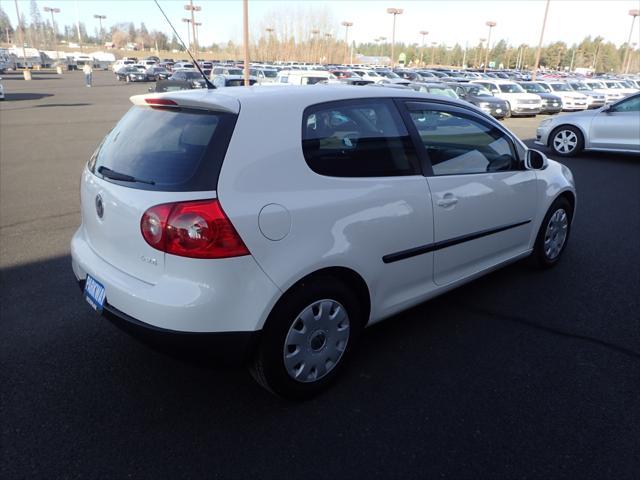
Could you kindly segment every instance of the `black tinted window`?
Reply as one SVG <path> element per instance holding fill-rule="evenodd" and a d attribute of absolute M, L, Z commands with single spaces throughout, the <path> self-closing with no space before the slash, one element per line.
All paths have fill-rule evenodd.
<path fill-rule="evenodd" d="M 308 108 L 303 117 L 303 149 L 305 158 L 310 168 L 319 174 L 342 177 L 398 176 L 417 174 L 415 154 L 409 135 L 392 101 L 384 100 L 353 100 L 320 105 Z"/>
<path fill-rule="evenodd" d="M 235 122 L 235 115 L 226 113 L 210 112 L 172 108 L 156 108 L 135 106 L 129 111 L 106 137 L 89 164 L 91 171 L 98 174 L 100 166 L 151 183 L 123 182 L 106 179 L 132 188 L 167 191 L 201 191 L 215 190 L 219 173 Z"/>
<path fill-rule="evenodd" d="M 514 170 L 518 165 L 512 144 L 505 134 L 495 127 L 467 116 L 450 112 L 426 109 L 412 109 L 411 116 L 429 156 L 433 169 L 434 175 L 444 175 L 467 174 Z"/>

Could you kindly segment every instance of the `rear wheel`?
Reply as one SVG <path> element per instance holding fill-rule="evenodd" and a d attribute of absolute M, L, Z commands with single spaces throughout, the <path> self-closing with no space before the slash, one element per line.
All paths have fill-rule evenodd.
<path fill-rule="evenodd" d="M 554 201 L 544 218 L 537 236 L 533 254 L 539 265 L 544 268 L 548 268 L 557 264 L 568 242 L 573 212 L 570 204 L 566 198 L 560 197 Z"/>
<path fill-rule="evenodd" d="M 262 338 L 250 366 L 251 373 L 260 385 L 278 395 L 290 399 L 303 399 L 310 398 L 322 392 L 333 382 L 343 369 L 363 325 L 361 308 L 354 293 L 342 282 L 332 277 L 317 277 L 299 285 L 287 293 L 278 303 L 270 315 L 263 330 Z"/>
<path fill-rule="evenodd" d="M 550 145 L 552 149 L 557 155 L 565 157 L 574 156 L 582 150 L 584 143 L 583 137 L 581 131 L 577 128 L 569 125 L 565 125 L 557 128 L 553 131 L 550 137 Z"/>

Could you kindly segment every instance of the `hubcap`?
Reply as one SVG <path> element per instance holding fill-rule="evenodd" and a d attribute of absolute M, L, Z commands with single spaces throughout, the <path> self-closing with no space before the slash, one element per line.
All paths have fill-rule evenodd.
<path fill-rule="evenodd" d="M 299 382 L 307 383 L 319 380 L 328 374 L 339 362 L 346 348 L 349 339 L 350 331 L 349 317 L 346 310 L 339 302 L 329 299 L 324 299 L 315 302 L 305 308 L 296 318 L 289 329 L 284 344 L 284 365 L 290 377 Z"/>
<path fill-rule="evenodd" d="M 550 219 L 546 229 L 544 241 L 544 251 L 545 255 L 549 260 L 553 260 L 558 257 L 561 252 L 566 240 L 568 228 L 568 217 L 564 209 L 557 209 Z"/>
<path fill-rule="evenodd" d="M 554 136 L 553 143 L 555 150 L 561 153 L 570 153 L 576 148 L 578 141 L 577 135 L 573 131 L 569 130 L 561 130 Z"/>

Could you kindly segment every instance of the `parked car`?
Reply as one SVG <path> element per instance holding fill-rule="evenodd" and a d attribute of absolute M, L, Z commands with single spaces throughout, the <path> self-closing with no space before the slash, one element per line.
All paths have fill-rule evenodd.
<path fill-rule="evenodd" d="M 208 351 L 247 359 L 255 379 L 269 390 L 288 398 L 308 398 L 326 389 L 345 367 L 364 328 L 514 261 L 531 256 L 544 268 L 558 264 L 569 239 L 576 199 L 573 177 L 568 168 L 525 146 L 511 131 L 463 101 L 392 88 L 326 86 L 317 87 L 202 90 L 133 96 L 133 106 L 103 140 L 83 170 L 80 185 L 81 225 L 71 240 L 72 268 L 88 303 L 124 329 L 148 338 L 202 343 Z"/>
<path fill-rule="evenodd" d="M 573 111 L 586 110 L 588 107 L 588 103 L 587 96 L 574 91 L 568 84 L 562 81 L 556 81 L 551 80 L 547 81 L 537 81 L 536 83 L 548 92 L 558 96 L 562 99 L 562 111 Z"/>
<path fill-rule="evenodd" d="M 172 71 L 185 70 L 196 70 L 195 66 L 194 64 L 190 62 L 181 61 L 173 64 L 172 69 Z"/>
<path fill-rule="evenodd" d="M 633 95 L 638 92 L 638 88 L 630 88 L 624 85 L 620 82 L 611 80 L 604 80 L 602 83 L 609 89 L 617 91 L 625 96 Z"/>
<path fill-rule="evenodd" d="M 363 69 L 352 69 L 351 71 L 356 74 L 360 76 L 362 79 L 371 81 L 374 83 L 391 83 L 386 77 L 378 73 L 373 70 Z"/>
<path fill-rule="evenodd" d="M 158 80 L 154 87 L 149 88 L 149 92 L 154 92 L 159 93 L 193 89 L 193 83 L 189 81 L 177 80 Z"/>
<path fill-rule="evenodd" d="M 456 92 L 449 86 L 445 83 L 414 82 L 409 85 L 413 90 L 421 92 L 429 93 L 435 95 L 442 96 L 446 96 L 452 98 L 458 99 L 459 98 Z"/>
<path fill-rule="evenodd" d="M 320 83 L 339 82 L 329 71 L 307 70 L 283 70 L 278 73 L 274 84 L 299 85 L 311 85 Z"/>
<path fill-rule="evenodd" d="M 387 69 L 376 69 L 375 72 L 379 75 L 383 77 L 390 83 L 408 86 L 411 82 L 411 81 L 401 77 L 397 74 L 391 70 Z"/>
<path fill-rule="evenodd" d="M 210 78 L 213 79 L 217 75 L 243 75 L 243 69 L 233 66 L 213 66 L 211 71 Z"/>
<path fill-rule="evenodd" d="M 154 81 L 161 80 L 166 80 L 173 74 L 165 68 L 156 66 L 152 66 L 147 69 L 145 73 L 150 80 Z"/>
<path fill-rule="evenodd" d="M 0 100 L 3 101 L 5 100 L 5 95 L 4 88 L 1 82 L 0 84 Z M 0 79 L 1 80 L 2 80 L 1 76 Z"/>
<path fill-rule="evenodd" d="M 541 109 L 540 113 L 551 114 L 555 114 L 562 111 L 562 99 L 558 96 L 549 92 L 536 82 L 519 82 L 519 84 L 526 92 L 538 95 L 542 101 Z"/>
<path fill-rule="evenodd" d="M 119 59 L 114 62 L 111 66 L 111 68 L 114 73 L 123 68 L 124 67 L 132 65 L 136 63 L 134 60 L 124 59 Z"/>
<path fill-rule="evenodd" d="M 194 69 L 190 70 L 186 69 L 179 70 L 174 70 L 172 74 L 168 79 L 174 80 L 191 82 L 193 88 L 206 88 L 206 82 L 202 75 L 199 71 Z"/>
<path fill-rule="evenodd" d="M 640 94 L 636 94 L 612 104 L 597 109 L 580 112 L 542 121 L 536 132 L 536 144 L 550 147 L 555 154 L 562 156 L 573 156 L 584 150 L 594 150 L 620 152 L 640 153 L 640 144 L 638 137 L 640 130 Z"/>
<path fill-rule="evenodd" d="M 603 106 L 607 103 L 605 94 L 595 91 L 589 86 L 586 83 L 575 80 L 567 80 L 566 82 L 571 88 L 571 89 L 584 95 L 587 97 L 587 106 L 589 109 L 598 108 Z"/>
<path fill-rule="evenodd" d="M 243 75 L 216 75 L 212 80 L 213 85 L 217 88 L 231 87 L 244 86 L 245 84 Z M 251 86 L 257 83 L 257 78 L 250 75 L 249 80 Z"/>
<path fill-rule="evenodd" d="M 150 80 L 145 71 L 141 71 L 133 65 L 129 65 L 121 68 L 115 72 L 116 79 L 119 81 L 134 82 L 145 82 Z"/>
<path fill-rule="evenodd" d="M 511 113 L 507 101 L 493 96 L 489 90 L 478 84 L 466 83 L 447 83 L 453 89 L 454 89 L 459 98 L 473 104 L 486 113 L 496 118 L 505 118 L 509 117 Z"/>
<path fill-rule="evenodd" d="M 506 80 L 483 79 L 481 80 L 471 80 L 470 83 L 482 85 L 487 89 L 495 96 L 504 100 L 508 103 L 510 111 L 512 116 L 534 116 L 542 111 L 542 99 L 536 94 L 527 93 L 521 86 L 514 82 Z"/>
<path fill-rule="evenodd" d="M 597 80 L 589 79 L 584 80 L 579 80 L 580 83 L 583 83 L 589 87 L 594 91 L 605 95 L 605 100 L 606 104 L 613 103 L 625 97 L 625 95 L 621 92 L 616 89 L 612 89 L 608 88 L 603 82 Z"/>
<path fill-rule="evenodd" d="M 276 69 L 264 68 L 250 68 L 249 72 L 251 76 L 256 78 L 258 83 L 270 83 L 275 82 L 276 77 L 278 72 Z"/>

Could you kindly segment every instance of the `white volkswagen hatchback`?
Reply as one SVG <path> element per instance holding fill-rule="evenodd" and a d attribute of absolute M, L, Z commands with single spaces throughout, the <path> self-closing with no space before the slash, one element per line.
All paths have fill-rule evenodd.
<path fill-rule="evenodd" d="M 152 337 L 199 341 L 208 348 L 246 359 L 255 378 L 270 391 L 291 398 L 304 398 L 320 392 L 340 373 L 364 328 L 513 261 L 532 255 L 545 267 L 557 263 L 567 243 L 576 205 L 574 182 L 569 169 L 528 148 L 498 122 L 466 102 L 409 91 L 371 87 L 309 86 L 276 89 L 242 88 L 174 92 L 131 97 L 134 105 L 105 138 L 83 170 L 81 184 L 82 224 L 71 241 L 73 269 L 90 305 L 126 329 Z"/>

